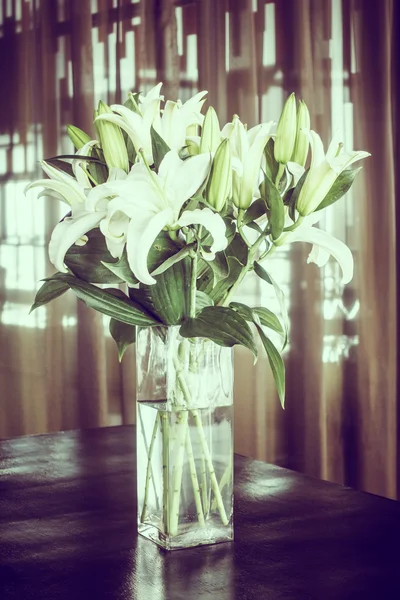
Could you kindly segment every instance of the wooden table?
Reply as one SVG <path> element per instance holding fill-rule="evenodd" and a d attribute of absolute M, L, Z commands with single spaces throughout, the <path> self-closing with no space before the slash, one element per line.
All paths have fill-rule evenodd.
<path fill-rule="evenodd" d="M 400 599 L 400 503 L 310 478 L 297 473 L 241 457 L 235 456 L 235 543 L 166 553 L 136 534 L 135 467 L 135 433 L 133 427 L 116 427 L 10 439 L 0 443 L 0 600 L 112 600 L 196 600 L 201 599 L 234 600 L 370 600 Z"/>

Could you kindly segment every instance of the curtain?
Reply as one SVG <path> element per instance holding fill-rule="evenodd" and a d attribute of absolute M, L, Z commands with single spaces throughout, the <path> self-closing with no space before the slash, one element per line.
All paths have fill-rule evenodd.
<path fill-rule="evenodd" d="M 70 293 L 28 315 L 39 280 L 53 272 L 45 249 L 52 229 L 63 213 L 56 200 L 48 198 L 26 199 L 23 190 L 28 182 L 40 176 L 39 159 L 73 151 L 65 130 L 70 122 L 93 134 L 93 109 L 100 100 L 123 103 L 128 91 L 146 91 L 162 80 L 164 97 L 185 100 L 201 89 L 208 89 L 208 102 L 215 107 L 223 124 L 237 113 L 248 126 L 278 118 L 286 96 L 293 91 L 309 105 L 313 125 L 327 146 L 335 129 L 343 130 L 347 146 L 372 152 L 352 191 L 328 212 L 323 226 L 349 244 L 355 257 L 356 270 L 353 282 L 342 289 L 338 267 L 330 263 L 322 270 L 305 262 L 310 248 L 298 243 L 277 253 L 267 266 L 285 293 L 290 320 L 290 342 L 284 356 L 287 370 L 286 410 L 280 408 L 266 358 L 261 356 L 255 367 L 245 349 L 237 348 L 235 372 L 236 451 L 316 476 L 396 498 L 398 434 L 397 369 L 396 195 L 398 176 L 395 164 L 397 87 L 395 34 L 399 10 L 394 0 L 275 0 L 90 0 L 0 0 L 0 72 L 4 80 L 0 103 L 0 437 L 134 422 L 134 348 L 129 348 L 121 365 L 104 317 L 88 309 Z M 239 297 L 250 303 L 277 307 L 268 285 L 251 278 Z"/>

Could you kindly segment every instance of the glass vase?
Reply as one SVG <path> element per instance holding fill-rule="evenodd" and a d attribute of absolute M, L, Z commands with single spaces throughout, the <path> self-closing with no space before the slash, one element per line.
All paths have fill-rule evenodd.
<path fill-rule="evenodd" d="M 231 348 L 222 347 L 207 339 L 202 338 L 186 339 L 179 336 L 179 327 L 168 327 L 137 328 L 136 345 L 137 391 L 137 460 L 138 532 L 163 548 L 170 550 L 233 540 L 233 352 Z"/>

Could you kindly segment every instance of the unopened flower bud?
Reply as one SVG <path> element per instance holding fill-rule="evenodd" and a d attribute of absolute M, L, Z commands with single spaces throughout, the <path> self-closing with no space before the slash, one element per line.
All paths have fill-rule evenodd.
<path fill-rule="evenodd" d="M 91 141 L 91 137 L 79 128 L 75 126 L 71 125 L 67 125 L 67 132 L 70 139 L 74 145 L 77 151 L 81 148 L 87 143 Z"/>
<path fill-rule="evenodd" d="M 101 147 L 103 151 L 105 160 L 109 168 L 115 167 L 122 169 L 127 173 L 129 170 L 129 163 L 127 150 L 122 132 L 118 126 L 111 122 L 98 118 L 106 114 L 114 114 L 110 108 L 100 100 L 97 112 L 95 110 L 95 125 L 98 135 Z"/>
<path fill-rule="evenodd" d="M 221 140 L 220 126 L 217 114 L 212 106 L 210 106 L 207 111 L 203 123 L 200 144 L 200 153 L 215 152 L 220 144 Z"/>
<path fill-rule="evenodd" d="M 292 154 L 294 149 L 296 137 L 296 100 L 295 95 L 293 92 L 286 101 L 284 106 L 278 123 L 274 147 L 274 156 L 276 161 L 282 164 L 285 164 L 291 160 Z"/>
<path fill-rule="evenodd" d="M 227 200 L 231 196 L 232 185 L 231 153 L 229 139 L 227 138 L 221 142 L 216 151 L 211 170 L 210 178 L 209 179 L 206 190 L 206 197 L 208 202 L 217 212 L 221 212 Z"/>
<path fill-rule="evenodd" d="M 306 103 L 300 99 L 297 111 L 297 128 L 295 144 L 292 156 L 290 160 L 304 167 L 306 162 L 309 148 L 309 137 L 307 132 L 310 128 L 310 115 Z"/>

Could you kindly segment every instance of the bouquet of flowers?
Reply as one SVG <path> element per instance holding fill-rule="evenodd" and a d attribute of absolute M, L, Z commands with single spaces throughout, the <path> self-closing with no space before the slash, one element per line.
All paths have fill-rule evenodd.
<path fill-rule="evenodd" d="M 200 92 L 184 103 L 163 100 L 160 83 L 146 94 L 131 93 L 124 105 L 99 104 L 94 121 L 97 140 L 76 127 L 68 125 L 68 134 L 77 152 L 41 161 L 48 178 L 32 182 L 27 189 L 43 188 L 41 193 L 66 202 L 66 216 L 55 226 L 49 245 L 49 258 L 58 271 L 46 280 L 37 293 L 32 309 L 45 304 L 71 289 L 86 305 L 110 317 L 110 331 L 118 346 L 120 359 L 128 345 L 135 341 L 135 326 L 180 326 L 180 335 L 186 338 L 207 338 L 222 346 L 244 345 L 257 356 L 256 334 L 266 351 L 282 405 L 284 400 L 284 367 L 281 355 L 288 334 L 282 293 L 263 264 L 281 245 L 301 241 L 314 244 L 307 261 L 323 266 L 331 254 L 341 265 L 343 285 L 351 280 L 354 260 L 347 246 L 315 226 L 325 209 L 348 191 L 359 169 L 349 169 L 353 163 L 367 156 L 367 152 L 346 151 L 338 138 L 332 140 L 326 155 L 319 135 L 310 128 L 310 118 L 306 104 L 289 95 L 275 130 L 273 121 L 248 129 L 236 114 L 222 129 L 213 107 L 201 114 L 206 92 Z M 265 306 L 254 307 L 235 301 L 235 295 L 246 274 L 251 271 L 274 287 L 281 306 L 280 318 Z M 282 346 L 278 350 L 270 338 L 269 330 L 282 334 Z M 311 146 L 311 162 L 306 163 Z"/>

